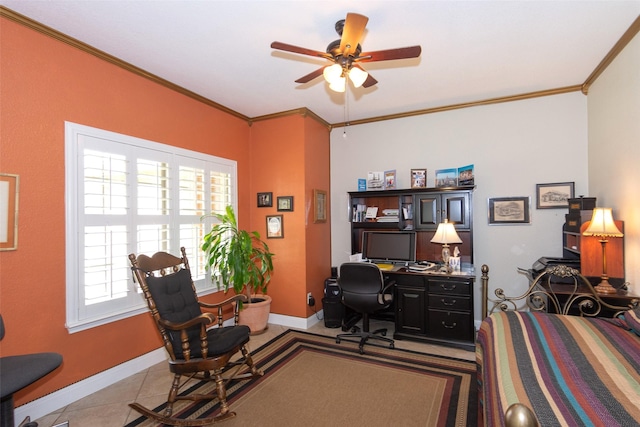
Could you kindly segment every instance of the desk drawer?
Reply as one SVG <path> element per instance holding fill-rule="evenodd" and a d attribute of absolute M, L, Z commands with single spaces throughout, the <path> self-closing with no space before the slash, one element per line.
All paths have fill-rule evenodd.
<path fill-rule="evenodd" d="M 429 320 L 428 325 L 429 335 L 436 338 L 443 338 L 470 341 L 474 340 L 474 331 L 472 325 L 471 313 L 462 313 L 438 310 L 429 310 Z"/>
<path fill-rule="evenodd" d="M 440 295 L 432 294 L 428 296 L 428 303 L 430 308 L 458 311 L 468 311 L 472 310 L 471 298 L 466 296 Z"/>
<path fill-rule="evenodd" d="M 451 295 L 456 295 L 471 296 L 471 287 L 469 282 L 449 280 L 429 280 L 428 287 L 428 293 Z"/>

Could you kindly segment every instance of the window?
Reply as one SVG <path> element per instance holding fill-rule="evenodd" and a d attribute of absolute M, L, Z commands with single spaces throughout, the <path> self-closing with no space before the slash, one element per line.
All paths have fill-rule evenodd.
<path fill-rule="evenodd" d="M 67 122 L 65 129 L 66 181 L 65 186 L 67 216 L 66 239 L 67 325 L 70 332 L 76 332 L 146 311 L 146 306 L 137 284 L 133 283 L 128 255 L 163 251 L 178 254 L 181 246 L 186 248 L 195 285 L 199 293 L 209 293 L 218 289 L 212 284 L 200 245 L 211 224 L 210 220 L 201 220 L 202 216 L 212 212 L 223 213 L 228 204 L 236 208 L 237 193 L 236 162 L 128 136 Z"/>

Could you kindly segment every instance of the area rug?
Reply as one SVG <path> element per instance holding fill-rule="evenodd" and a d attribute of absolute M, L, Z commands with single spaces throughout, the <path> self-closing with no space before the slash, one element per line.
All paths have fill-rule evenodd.
<path fill-rule="evenodd" d="M 252 353 L 253 359 L 265 375 L 260 378 L 247 381 L 230 382 L 228 386 L 228 402 L 236 417 L 223 423 L 225 427 L 242 426 L 453 426 L 476 426 L 478 418 L 476 368 L 475 362 L 398 349 L 391 349 L 367 345 L 363 356 L 358 351 L 358 344 L 344 341 L 336 345 L 335 338 L 298 331 L 288 330 Z M 174 414 L 182 418 L 200 418 L 210 416 L 219 410 L 217 401 L 195 403 L 186 401 L 174 404 Z M 159 423 L 140 417 L 124 427 L 159 427 Z M 207 392 L 212 383 L 197 382 L 185 392 Z M 163 411 L 161 405 L 155 411 Z"/>

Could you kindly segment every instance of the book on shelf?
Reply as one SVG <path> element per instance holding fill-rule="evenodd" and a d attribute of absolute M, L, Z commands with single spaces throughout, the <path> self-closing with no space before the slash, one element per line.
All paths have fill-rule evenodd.
<path fill-rule="evenodd" d="M 367 207 L 366 210 L 365 219 L 374 219 L 377 217 L 378 207 Z"/>

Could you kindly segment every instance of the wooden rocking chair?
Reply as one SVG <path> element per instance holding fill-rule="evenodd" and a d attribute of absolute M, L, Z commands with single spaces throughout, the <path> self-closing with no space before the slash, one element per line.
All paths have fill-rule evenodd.
<path fill-rule="evenodd" d="M 161 251 L 152 256 L 129 254 L 134 276 L 141 287 L 150 310 L 170 358 L 169 368 L 174 376 L 163 415 L 136 403 L 129 404 L 132 408 L 147 417 L 168 425 L 181 426 L 200 426 L 207 425 L 234 417 L 235 413 L 230 411 L 226 399 L 226 385 L 231 378 L 253 378 L 263 375 L 255 367 L 246 346 L 250 338 L 250 329 L 246 326 L 238 325 L 238 303 L 234 306 L 234 326 L 223 326 L 223 308 L 235 301 L 246 300 L 246 296 L 238 295 L 217 304 L 209 304 L 198 301 L 184 247 L 181 258 Z M 198 419 L 180 419 L 172 416 L 174 403 L 178 400 L 208 400 L 219 399 L 220 413 L 213 417 Z M 203 394 L 179 395 L 179 391 L 191 378 L 215 381 L 215 393 Z M 236 368 L 235 375 L 222 375 L 232 367 Z M 239 351 L 243 356 L 234 362 L 230 360 Z M 217 313 L 203 312 L 201 308 L 216 309 Z M 245 364 L 250 370 L 237 375 Z"/>

